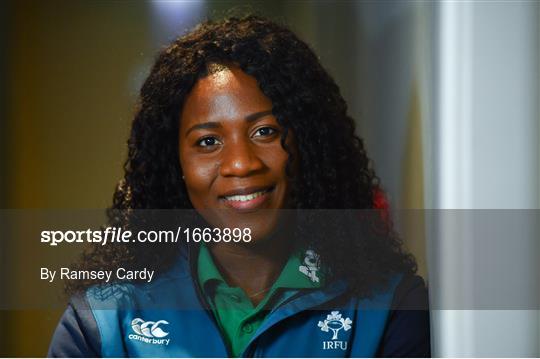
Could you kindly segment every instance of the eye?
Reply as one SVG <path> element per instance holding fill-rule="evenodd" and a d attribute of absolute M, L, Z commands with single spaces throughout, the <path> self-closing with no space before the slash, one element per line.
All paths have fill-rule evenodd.
<path fill-rule="evenodd" d="M 265 126 L 267 127 L 262 127 L 256 130 L 254 136 L 255 137 L 266 137 L 271 136 L 277 133 L 277 130 L 271 127 Z"/>
<path fill-rule="evenodd" d="M 201 147 L 209 147 L 217 145 L 219 145 L 222 143 L 215 137 L 204 137 L 197 142 L 197 145 Z"/>

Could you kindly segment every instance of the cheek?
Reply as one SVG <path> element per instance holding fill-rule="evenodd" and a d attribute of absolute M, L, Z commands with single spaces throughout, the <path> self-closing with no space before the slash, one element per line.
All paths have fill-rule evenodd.
<path fill-rule="evenodd" d="M 276 169 L 279 169 L 279 173 L 281 186 L 281 190 L 279 195 L 280 207 L 285 208 L 290 208 L 295 207 L 291 195 L 293 188 L 292 180 L 298 173 L 298 164 L 299 162 L 298 153 L 294 139 L 291 135 L 287 140 L 287 144 L 292 153 L 292 162 L 289 164 L 289 153 L 280 146 L 281 151 L 276 156 Z M 287 167 L 289 167 L 289 174 L 293 177 L 291 178 L 287 173 Z"/>
<path fill-rule="evenodd" d="M 279 202 L 274 205 L 282 207 L 287 205 L 288 198 L 290 191 L 290 180 L 287 174 L 287 165 L 289 157 L 288 153 L 279 144 L 270 150 L 266 149 L 265 154 L 261 153 L 261 158 L 265 162 L 271 173 L 271 176 L 278 186 L 278 190 L 274 199 Z M 290 169 L 294 172 L 294 168 Z"/>
<path fill-rule="evenodd" d="M 207 163 L 203 161 L 196 161 L 187 158 L 181 158 L 180 163 L 183 172 L 185 185 L 191 202 L 195 208 L 202 206 L 210 201 L 211 198 L 210 189 L 216 175 L 216 167 L 214 163 Z"/>
<path fill-rule="evenodd" d="M 287 173 L 287 166 L 289 159 L 289 155 L 279 144 L 274 150 L 267 153 L 265 161 L 269 166 L 279 182 L 288 182 L 289 180 Z M 293 171 L 295 169 L 291 168 Z"/>

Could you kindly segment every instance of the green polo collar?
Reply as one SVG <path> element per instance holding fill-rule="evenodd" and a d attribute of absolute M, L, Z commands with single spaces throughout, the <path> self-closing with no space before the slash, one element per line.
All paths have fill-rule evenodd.
<path fill-rule="evenodd" d="M 296 252 L 289 258 L 276 281 L 269 292 L 269 294 L 279 288 L 300 289 L 319 288 L 322 284 L 322 279 L 316 264 L 316 255 L 311 251 Z M 206 245 L 202 244 L 200 248 L 198 259 L 198 278 L 201 286 L 206 293 L 208 283 L 212 282 L 217 283 L 225 283 L 225 281 L 215 264 L 209 250 Z"/>
<path fill-rule="evenodd" d="M 313 289 L 321 287 L 323 281 L 318 272 L 316 254 L 311 251 L 291 255 L 278 278 L 262 301 L 255 308 L 249 298 L 241 288 L 228 286 L 215 264 L 208 248 L 202 243 L 197 262 L 199 283 L 207 300 L 211 307 L 216 321 L 229 348 L 232 356 L 240 358 L 258 328 L 262 325 L 269 312 L 290 298 L 301 290 Z"/>

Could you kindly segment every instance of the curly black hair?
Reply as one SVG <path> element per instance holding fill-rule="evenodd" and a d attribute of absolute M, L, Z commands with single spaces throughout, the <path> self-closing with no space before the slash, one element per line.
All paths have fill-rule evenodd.
<path fill-rule="evenodd" d="M 295 209 L 375 209 L 374 199 L 380 186 L 362 140 L 355 133 L 355 122 L 347 113 L 347 106 L 336 83 L 322 66 L 314 52 L 289 29 L 262 17 L 251 15 L 203 23 L 162 50 L 142 88 L 128 143 L 128 157 L 124 166 L 125 174 L 114 192 L 113 203 L 108 212 L 110 224 L 124 223 L 130 211 L 141 209 L 192 209 L 179 166 L 178 141 L 179 116 L 184 100 L 198 79 L 208 75 L 209 64 L 234 64 L 257 80 L 261 90 L 273 102 L 272 112 L 283 129 L 281 140 L 282 145 L 289 154 L 289 164 L 293 162 L 291 150 L 284 145 L 289 132 L 294 133 L 298 157 L 295 161 L 298 167 L 292 179 Z M 328 268 L 327 275 L 347 279 L 352 290 L 362 296 L 368 296 L 376 286 L 385 283 L 393 273 L 413 273 L 417 270 L 414 258 L 404 251 L 401 240 L 395 233 L 390 222 L 373 220 L 372 215 L 368 225 L 356 226 L 354 231 L 346 231 L 336 222 L 328 223 L 328 231 L 304 232 L 301 237 L 305 245 L 319 252 L 322 267 Z M 148 247 L 130 244 L 125 246 L 98 246 L 83 254 L 80 265 L 83 269 L 152 266 L 165 270 L 175 261 L 179 253 L 160 246 Z M 68 283 L 68 292 L 76 292 L 96 283 L 80 281 Z"/>

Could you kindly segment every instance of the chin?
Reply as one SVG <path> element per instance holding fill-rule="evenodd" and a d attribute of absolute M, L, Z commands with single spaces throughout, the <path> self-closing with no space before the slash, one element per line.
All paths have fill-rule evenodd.
<path fill-rule="evenodd" d="M 267 223 L 260 225 L 254 225 L 251 227 L 245 227 L 251 229 L 251 235 L 252 240 L 248 244 L 256 245 L 264 243 L 269 240 L 276 231 L 276 229 L 278 226 L 278 222 L 277 220 L 273 223 Z"/>
<path fill-rule="evenodd" d="M 251 241 L 248 243 L 262 243 L 273 234 L 280 225 L 281 221 L 281 212 L 277 209 L 262 209 L 250 212 L 241 212 L 229 209 L 206 209 L 198 211 L 205 220 L 213 227 L 222 229 L 227 228 L 233 229 L 238 228 L 242 229 L 249 228 L 251 231 Z M 244 244 L 245 242 L 240 242 Z"/>

